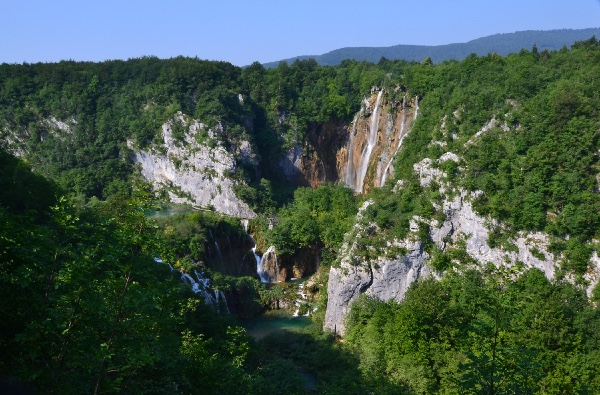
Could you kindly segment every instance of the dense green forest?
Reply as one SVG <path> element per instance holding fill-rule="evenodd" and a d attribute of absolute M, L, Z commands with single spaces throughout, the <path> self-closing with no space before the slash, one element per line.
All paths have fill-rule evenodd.
<path fill-rule="evenodd" d="M 504 57 L 495 53 L 439 63 L 380 60 L 377 64 L 347 60 L 335 67 L 304 60 L 267 69 L 257 63 L 243 69 L 225 63 L 186 58 L 163 60 L 154 57 L 97 63 L 65 61 L 53 64 L 0 64 L 0 294 L 0 378 L 41 393 L 287 393 L 386 393 L 591 394 L 600 392 L 598 286 L 588 299 L 584 277 L 600 237 L 600 197 L 598 193 L 600 109 L 600 43 L 594 38 L 557 51 L 524 50 Z M 313 317 L 314 325 L 304 332 L 284 333 L 256 341 L 248 337 L 237 319 L 269 310 L 287 289 L 261 284 L 256 278 L 229 276 L 211 269 L 204 259 L 216 233 L 233 240 L 246 237 L 240 221 L 211 212 L 185 212 L 165 218 L 150 215 L 164 202 L 142 181 L 131 160 L 133 149 L 146 147 L 160 138 L 160 127 L 178 111 L 222 129 L 219 137 L 227 148 L 241 139 L 250 141 L 260 158 L 256 168 L 240 162 L 233 177 L 245 181 L 237 191 L 260 215 L 250 224 L 258 241 L 292 257 L 318 249 L 321 266 L 313 286 L 319 308 Z M 424 228 L 419 236 L 433 257 L 431 264 L 443 277 L 413 283 L 402 302 L 385 302 L 363 297 L 351 307 L 344 340 L 322 331 L 328 267 L 338 265 L 337 254 L 356 221 L 357 210 L 367 198 L 373 202 L 362 214 L 363 222 L 376 225 L 360 240 L 362 259 L 384 254 L 390 239 L 406 237 L 412 216 L 444 219 L 439 185 L 421 186 L 412 166 L 424 158 L 438 159 L 451 150 L 462 159 L 438 164 L 456 190 L 483 191 L 473 203 L 477 212 L 500 223 L 487 244 L 511 249 L 510 237 L 520 230 L 550 234 L 552 252 L 563 257 L 561 269 L 551 281 L 539 271 L 483 265 L 478 271 L 463 269 L 470 259 L 463 251 L 437 252 Z M 420 99 L 421 113 L 395 162 L 395 180 L 363 197 L 343 186 L 327 184 L 315 189 L 288 186 L 275 163 L 317 125 L 334 120 L 349 123 L 373 85 L 384 89 L 391 103 L 407 92 Z M 179 271 L 205 270 L 215 288 L 239 300 L 231 315 L 218 311 L 181 281 Z M 159 257 L 174 265 L 175 271 L 154 259 Z M 487 133 L 477 133 L 494 119 Z"/>
<path fill-rule="evenodd" d="M 347 335 L 348 344 L 360 357 L 359 369 L 387 390 L 393 383 L 408 393 L 427 394 L 493 394 L 566 393 L 591 394 L 600 391 L 596 373 L 598 369 L 598 327 L 600 317 L 596 308 L 587 303 L 585 294 L 567 282 L 550 283 L 543 273 L 535 269 L 524 272 L 517 278 L 491 267 L 483 273 L 472 271 L 445 276 L 442 281 L 429 279 L 410 289 L 402 303 L 383 303 L 365 298 L 354 305 L 348 320 L 350 328 Z"/>

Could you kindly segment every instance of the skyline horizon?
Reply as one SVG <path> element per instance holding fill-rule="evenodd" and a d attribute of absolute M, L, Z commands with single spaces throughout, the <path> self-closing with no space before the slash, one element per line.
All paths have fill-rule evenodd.
<path fill-rule="evenodd" d="M 250 3 L 234 0 L 227 3 L 199 2 L 192 0 L 175 0 L 169 3 L 158 0 L 108 0 L 97 3 L 84 3 L 73 0 L 60 0 L 50 3 L 39 0 L 0 0 L 0 14 L 4 22 L 0 27 L 0 63 L 23 63 L 56 62 L 63 60 L 88 61 L 124 60 L 146 56 L 154 56 L 163 59 L 181 56 L 228 62 L 242 67 L 255 62 L 268 63 L 300 56 L 316 56 L 342 48 L 376 48 L 403 45 L 435 46 L 467 42 L 483 37 L 524 31 L 575 30 L 600 27 L 600 0 L 574 0 L 567 6 L 559 0 L 533 0 L 525 2 L 515 0 L 493 1 L 483 5 L 475 0 L 463 0 L 451 4 L 438 0 L 406 7 L 391 0 L 381 0 L 368 4 L 355 0 L 325 2 L 310 0 L 300 3 L 283 4 L 272 0 Z"/>

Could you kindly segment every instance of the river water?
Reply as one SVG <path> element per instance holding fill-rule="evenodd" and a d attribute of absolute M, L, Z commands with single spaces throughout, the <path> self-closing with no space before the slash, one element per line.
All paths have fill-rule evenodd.
<path fill-rule="evenodd" d="M 271 334 L 275 334 L 285 331 L 300 331 L 308 326 L 311 322 L 310 318 L 303 316 L 294 317 L 293 315 L 286 311 L 280 310 L 273 310 L 248 320 L 243 320 L 239 322 L 255 340 L 260 340 Z"/>

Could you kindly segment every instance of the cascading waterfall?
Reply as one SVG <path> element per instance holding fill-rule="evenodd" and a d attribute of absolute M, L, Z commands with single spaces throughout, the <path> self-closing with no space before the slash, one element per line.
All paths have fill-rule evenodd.
<path fill-rule="evenodd" d="M 305 314 L 303 315 L 308 317 L 310 313 L 310 309 L 308 305 L 307 295 L 304 291 L 304 283 L 300 283 L 298 287 L 298 291 L 297 295 L 300 297 L 296 299 L 295 303 L 296 309 L 294 313 L 293 312 L 293 317 L 297 317 L 300 316 L 300 310 L 303 305 L 306 305 L 307 309 Z"/>
<path fill-rule="evenodd" d="M 214 308 L 219 313 L 223 312 L 230 313 L 226 298 L 222 290 L 215 289 L 211 289 L 210 284 L 210 279 L 204 277 L 204 274 L 194 270 L 196 278 L 195 280 L 190 274 L 178 271 L 169 263 L 168 265 L 171 272 L 179 272 L 181 275 L 181 281 L 185 284 L 189 285 L 194 293 L 202 295 L 206 304 Z M 163 263 L 163 260 L 159 258 L 154 258 L 155 262 L 159 263 Z"/>
<path fill-rule="evenodd" d="M 251 234 L 250 236 L 251 238 L 254 243 L 254 247 L 250 250 L 252 251 L 255 258 L 257 269 L 257 273 L 260 279 L 261 283 L 269 283 L 270 277 L 268 273 L 263 268 L 263 263 L 264 255 L 262 258 L 258 255 L 256 251 L 257 245 L 255 240 Z"/>
<path fill-rule="evenodd" d="M 253 255 L 256 262 L 256 272 L 260 279 L 261 283 L 265 283 L 276 282 L 279 277 L 279 269 L 277 263 L 277 258 L 274 246 L 272 246 L 264 253 L 262 257 L 257 253 L 257 245 L 256 241 L 252 235 L 248 233 L 248 219 L 242 219 L 241 223 L 254 245 L 251 249 Z M 265 268 L 265 264 L 267 260 L 271 255 L 274 256 L 275 264 L 275 281 L 272 281 L 270 273 Z"/>
<path fill-rule="evenodd" d="M 270 246 L 267 250 L 263 255 L 261 259 L 261 270 L 263 274 L 267 280 L 266 282 L 279 282 L 279 268 L 277 262 L 277 257 L 276 250 L 274 246 Z M 265 268 L 267 261 L 271 256 L 274 263 L 275 275 L 273 279 L 270 274 Z M 263 277 L 261 275 L 261 282 Z"/>
<path fill-rule="evenodd" d="M 381 89 L 378 94 L 374 110 L 371 116 L 370 128 L 366 146 L 365 147 L 362 152 L 357 171 L 358 175 L 355 191 L 361 193 L 362 193 L 364 184 L 364 179 L 366 175 L 370 160 L 371 155 L 377 141 L 378 123 L 379 119 L 378 112 L 381 99 L 383 93 L 383 89 Z"/>
<path fill-rule="evenodd" d="M 415 111 L 414 115 L 413 120 L 416 120 L 418 115 L 419 107 L 419 99 L 417 95 L 415 98 L 416 107 L 415 105 Z"/>
<path fill-rule="evenodd" d="M 211 295 L 207 295 L 205 291 L 203 291 L 205 290 L 200 288 L 200 284 L 193 279 L 190 275 L 186 273 L 182 273 L 181 278 L 182 282 L 183 282 L 189 285 L 194 293 L 202 293 L 205 298 L 205 302 L 208 304 L 213 304 L 213 300 Z"/>
<path fill-rule="evenodd" d="M 221 262 L 222 262 L 222 257 L 219 245 L 217 241 L 214 242 L 214 243 L 216 250 L 217 257 L 218 257 Z"/>
<path fill-rule="evenodd" d="M 354 153 L 352 149 L 354 142 L 354 138 L 356 134 L 356 130 L 358 119 L 360 113 L 357 113 L 354 118 L 352 124 L 352 129 L 349 140 L 348 147 L 348 154 L 347 163 L 344 180 L 345 183 L 349 188 L 356 189 L 356 170 L 354 164 Z"/>
<path fill-rule="evenodd" d="M 215 298 L 217 306 L 219 306 L 219 312 L 220 310 L 220 306 L 224 306 L 225 308 L 225 312 L 230 315 L 230 311 L 228 307 L 227 301 L 223 292 L 224 291 L 219 290 L 215 290 Z"/>

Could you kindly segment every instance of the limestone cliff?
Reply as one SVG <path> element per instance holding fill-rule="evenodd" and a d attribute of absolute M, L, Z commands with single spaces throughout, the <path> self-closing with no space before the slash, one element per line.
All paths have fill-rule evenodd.
<path fill-rule="evenodd" d="M 173 119 L 162 125 L 162 143 L 153 145 L 147 150 L 134 150 L 134 161 L 139 165 L 142 176 L 147 180 L 154 183 L 156 188 L 166 191 L 171 201 L 178 203 L 186 203 L 205 208 L 209 208 L 221 213 L 242 218 L 252 218 L 256 216 L 246 203 L 240 200 L 233 191 L 237 181 L 231 179 L 237 165 L 233 153 L 227 151 L 218 138 L 216 131 L 208 128 L 203 124 L 179 112 Z M 249 144 L 240 144 L 242 157 L 251 155 Z"/>
<path fill-rule="evenodd" d="M 429 227 L 429 236 L 439 251 L 446 252 L 452 249 L 460 249 L 471 263 L 463 264 L 456 269 L 471 267 L 480 268 L 486 263 L 512 268 L 515 273 L 527 268 L 538 268 L 551 280 L 555 275 L 555 263 L 560 265 L 561 257 L 548 252 L 549 238 L 547 234 L 520 232 L 511 239 L 512 248 L 495 247 L 491 248 L 488 244 L 489 233 L 500 225 L 490 218 L 485 218 L 475 213 L 471 202 L 482 192 L 469 193 L 446 183 L 446 174 L 434 166 L 449 160 L 459 162 L 459 157 L 452 153 L 447 153 L 437 160 L 425 159 L 414 165 L 414 172 L 419 178 L 422 186 L 426 186 L 435 181 L 443 198 L 438 207 L 444 214 L 444 220 L 426 219 L 415 216 L 411 221 L 409 235 L 403 240 L 388 240 L 387 245 L 388 253 L 369 260 L 359 256 L 357 240 L 377 231 L 376 224 L 365 222 L 362 213 L 373 202 L 367 201 L 362 207 L 353 230 L 347 236 L 347 240 L 342 249 L 340 265 L 331 269 L 328 287 L 328 301 L 324 327 L 343 336 L 345 330 L 344 321 L 352 303 L 362 294 L 385 300 L 401 301 L 410 284 L 426 276 L 441 276 L 429 264 L 431 257 L 425 250 L 423 242 L 417 235 L 421 226 Z M 591 259 L 592 268 L 586 275 L 588 294 L 600 277 L 600 263 L 596 254 Z M 400 180 L 393 191 L 398 192 L 403 184 Z"/>
<path fill-rule="evenodd" d="M 345 147 L 349 134 L 347 125 L 342 120 L 334 120 L 321 124 L 315 123 L 308 126 L 307 132 L 303 141 L 297 141 L 285 154 L 279 162 L 279 166 L 287 183 L 297 186 L 307 186 L 315 188 L 328 182 L 337 182 L 340 178 L 340 158 L 338 154 Z"/>

